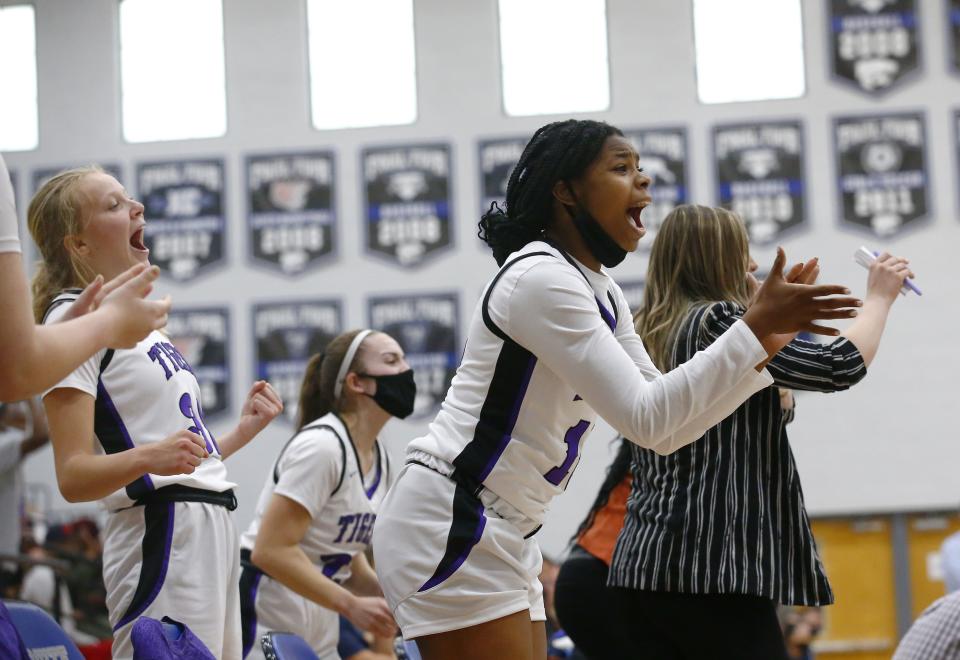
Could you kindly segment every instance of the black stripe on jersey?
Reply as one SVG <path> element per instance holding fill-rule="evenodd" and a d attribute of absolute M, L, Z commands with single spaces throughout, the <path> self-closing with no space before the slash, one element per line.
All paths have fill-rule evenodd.
<path fill-rule="evenodd" d="M 98 390 L 95 402 L 94 419 L 94 432 L 106 454 L 118 453 L 130 449 L 134 446 L 120 415 L 105 388 L 101 377 L 98 381 Z M 127 495 L 134 501 L 153 491 L 153 483 L 147 473 L 125 487 Z M 108 357 L 112 358 L 113 353 L 109 350 L 105 360 L 109 364 Z M 105 368 L 105 364 L 101 363 L 101 369 Z"/>
<path fill-rule="evenodd" d="M 480 483 L 488 476 L 510 440 L 530 378 L 537 361 L 534 355 L 512 340 L 507 339 L 503 343 L 483 406 L 476 425 L 473 438 L 452 462 L 458 471 Z"/>
<path fill-rule="evenodd" d="M 44 324 L 49 316 L 55 308 L 65 303 L 75 301 L 82 291 L 81 289 L 74 289 L 70 288 L 63 291 L 54 298 L 47 307 L 41 320 L 41 324 Z"/>
<path fill-rule="evenodd" d="M 382 454 L 380 448 L 379 443 L 375 438 L 376 462 L 376 468 L 374 481 L 368 489 L 364 483 L 362 471 L 360 468 L 359 456 L 357 456 L 357 463 L 362 485 L 367 499 L 370 499 L 379 487 L 383 477 L 383 467 Z"/>
<path fill-rule="evenodd" d="M 491 332 L 500 338 L 505 341 L 510 341 L 509 337 L 495 324 L 489 314 L 488 310 L 490 297 L 492 292 L 499 280 L 511 266 L 520 261 L 527 258 L 537 256 L 545 256 L 556 257 L 551 253 L 543 251 L 538 251 L 522 255 L 506 263 L 494 278 L 488 287 L 483 300 L 482 309 L 482 315 L 484 323 Z"/>
<path fill-rule="evenodd" d="M 273 481 L 276 485 L 279 481 L 279 466 L 283 455 L 292 441 L 305 431 L 319 429 L 325 429 L 331 431 L 337 438 L 340 445 L 342 461 L 342 466 L 339 479 L 336 486 L 332 492 L 331 496 L 336 494 L 342 485 L 346 469 L 346 453 L 345 444 L 336 429 L 332 426 L 324 424 L 309 424 L 296 433 L 286 442 L 276 460 L 273 472 Z M 359 458 L 357 462 L 359 466 Z"/>
<path fill-rule="evenodd" d="M 139 617 L 157 597 L 164 582 L 168 567 L 172 543 L 174 520 L 174 503 L 164 503 L 148 504 L 143 507 L 144 515 L 144 534 L 141 546 L 142 557 L 137 587 L 133 597 L 125 612 L 113 628 L 114 632 Z"/>
<path fill-rule="evenodd" d="M 615 299 L 611 291 L 608 290 L 607 297 L 611 305 L 613 311 L 614 325 L 614 330 L 619 320 L 619 308 Z"/>
<path fill-rule="evenodd" d="M 433 575 L 417 591 L 424 592 L 440 584 L 454 574 L 467 558 L 471 550 L 479 541 L 485 527 L 486 519 L 482 502 L 467 488 L 458 482 L 454 491 L 452 520 L 445 551 Z"/>

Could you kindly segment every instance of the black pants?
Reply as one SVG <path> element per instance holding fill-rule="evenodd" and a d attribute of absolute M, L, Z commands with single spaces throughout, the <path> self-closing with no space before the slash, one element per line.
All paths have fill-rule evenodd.
<path fill-rule="evenodd" d="M 561 626 L 575 644 L 578 651 L 591 660 L 620 660 L 638 657 L 631 649 L 635 648 L 626 631 L 613 614 L 613 591 L 606 586 L 608 567 L 604 562 L 594 557 L 576 545 L 568 558 L 562 565 L 556 581 L 555 606 L 557 617 Z"/>
<path fill-rule="evenodd" d="M 788 660 L 774 602 L 761 597 L 733 594 L 688 594 L 644 591 L 611 587 L 614 607 L 620 614 L 623 628 L 628 631 L 634 653 L 620 657 L 644 660 Z"/>

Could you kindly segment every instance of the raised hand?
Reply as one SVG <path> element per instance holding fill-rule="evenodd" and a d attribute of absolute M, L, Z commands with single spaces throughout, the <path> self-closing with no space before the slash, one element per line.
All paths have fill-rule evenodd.
<path fill-rule="evenodd" d="M 61 318 L 60 321 L 63 322 L 77 318 L 95 310 L 99 307 L 99 303 L 103 296 L 104 281 L 103 276 L 98 274 L 94 280 L 86 286 L 78 297 Z M 145 268 L 145 265 L 140 264 L 137 268 Z"/>
<path fill-rule="evenodd" d="M 261 380 L 254 383 L 245 400 L 238 425 L 238 430 L 246 437 L 251 439 L 261 431 L 276 417 L 283 411 L 283 403 L 281 398 L 269 383 Z"/>
<path fill-rule="evenodd" d="M 164 476 L 170 476 L 182 474 L 191 474 L 209 454 L 206 449 L 205 441 L 199 435 L 183 429 L 159 442 L 142 446 L 140 450 L 146 453 L 147 471 L 153 474 Z"/>
<path fill-rule="evenodd" d="M 151 331 L 165 326 L 171 305 L 169 295 L 158 301 L 145 300 L 153 289 L 153 283 L 159 275 L 159 270 L 156 266 L 148 267 L 141 264 L 131 268 L 104 285 L 100 291 L 93 296 L 93 302 L 110 320 L 107 326 L 110 333 L 107 345 L 112 348 L 132 348 Z"/>
<path fill-rule="evenodd" d="M 750 307 L 744 315 L 743 320 L 761 341 L 775 334 L 793 333 L 804 330 L 815 333 L 833 336 L 840 334 L 837 329 L 817 324 L 818 320 L 843 319 L 855 317 L 862 302 L 858 298 L 848 295 L 850 290 L 840 285 L 817 285 L 811 284 L 819 273 L 819 267 L 814 259 L 798 268 L 794 266 L 787 275 L 783 274 L 786 257 L 781 247 L 777 249 L 777 255 L 769 275 L 764 281 Z"/>
<path fill-rule="evenodd" d="M 867 297 L 877 296 L 883 300 L 889 305 L 895 301 L 905 279 L 914 277 L 914 273 L 909 268 L 909 261 L 902 257 L 894 257 L 885 251 L 877 257 L 869 268 L 867 287 Z"/>
<path fill-rule="evenodd" d="M 366 630 L 379 637 L 393 637 L 396 633 L 396 624 L 385 599 L 378 597 L 356 597 L 344 616 L 360 630 Z"/>

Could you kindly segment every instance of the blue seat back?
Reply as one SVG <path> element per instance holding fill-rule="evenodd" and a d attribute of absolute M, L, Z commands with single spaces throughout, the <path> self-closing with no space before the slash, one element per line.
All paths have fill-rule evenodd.
<path fill-rule="evenodd" d="M 266 660 L 318 660 L 318 656 L 302 637 L 291 633 L 275 632 L 268 632 L 261 637 L 261 644 Z"/>
<path fill-rule="evenodd" d="M 16 601 L 4 601 L 12 621 L 32 658 L 36 660 L 85 660 L 78 648 L 56 621 L 46 611 L 31 603 Z"/>
<path fill-rule="evenodd" d="M 415 641 L 413 640 L 403 640 L 403 648 L 406 654 L 408 660 L 422 660 L 422 659 Z"/>

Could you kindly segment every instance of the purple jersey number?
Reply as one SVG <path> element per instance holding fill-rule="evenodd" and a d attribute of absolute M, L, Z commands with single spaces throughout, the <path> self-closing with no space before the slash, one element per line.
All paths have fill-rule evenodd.
<path fill-rule="evenodd" d="M 351 562 L 352 556 L 348 554 L 340 553 L 336 554 L 329 554 L 321 555 L 320 559 L 323 564 L 322 571 L 323 575 L 331 579 L 346 565 Z"/>
<path fill-rule="evenodd" d="M 586 420 L 580 420 L 577 424 L 567 430 L 564 439 L 567 449 L 566 455 L 562 464 L 551 469 L 544 477 L 550 483 L 557 486 L 566 478 L 579 454 L 581 441 L 585 433 L 590 427 L 590 422 Z"/>
<path fill-rule="evenodd" d="M 219 449 L 212 435 L 206 427 L 203 421 L 202 409 L 199 405 L 199 402 L 194 403 L 190 393 L 184 393 L 180 398 L 179 403 L 179 407 L 181 414 L 193 423 L 187 430 L 200 436 L 204 439 L 207 451 L 212 454 L 214 453 L 219 454 Z"/>

